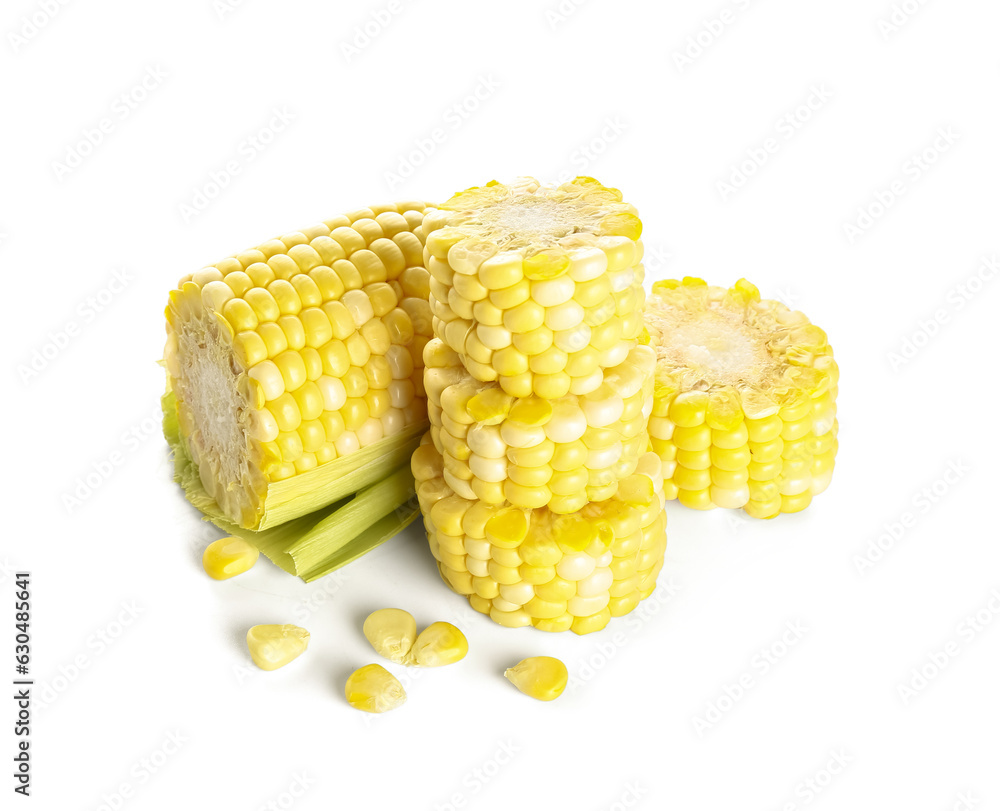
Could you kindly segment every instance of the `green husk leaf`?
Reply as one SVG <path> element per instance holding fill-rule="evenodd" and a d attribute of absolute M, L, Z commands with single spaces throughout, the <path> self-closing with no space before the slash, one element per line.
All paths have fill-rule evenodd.
<path fill-rule="evenodd" d="M 384 456 L 365 461 L 347 474 L 343 474 L 332 491 L 339 500 L 308 513 L 260 530 L 250 530 L 231 523 L 203 488 L 196 467 L 192 462 L 180 434 L 172 392 L 162 398 L 164 435 L 173 453 L 175 479 L 181 486 L 189 502 L 224 533 L 245 539 L 282 569 L 310 582 L 343 566 L 385 542 L 411 523 L 419 514 L 414 491 L 414 481 L 409 469 L 409 451 L 401 455 L 398 447 L 389 448 Z M 405 464 L 392 465 L 402 455 Z"/>

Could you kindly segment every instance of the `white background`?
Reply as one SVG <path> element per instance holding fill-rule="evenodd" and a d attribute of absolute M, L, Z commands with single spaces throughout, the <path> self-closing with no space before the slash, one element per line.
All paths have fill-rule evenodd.
<path fill-rule="evenodd" d="M 951 809 L 1000 809 L 997 681 L 1000 652 L 1000 551 L 992 509 L 997 491 L 995 316 L 1000 284 L 983 263 L 1000 252 L 997 5 L 986 0 L 907 0 L 890 31 L 891 0 L 806 3 L 790 0 L 491 4 L 402 0 L 367 46 L 355 30 L 388 5 L 213 0 L 52 2 L 9 0 L 0 14 L 3 125 L 0 129 L 0 262 L 3 278 L 5 528 L 0 543 L 0 676 L 13 679 L 13 569 L 33 572 L 33 798 L 21 805 L 55 809 L 286 808 L 299 781 L 294 809 L 373 808 Z M 458 189 L 523 173 L 550 179 L 587 173 L 621 189 L 643 216 L 650 279 L 693 274 L 727 286 L 743 275 L 827 329 L 842 371 L 839 457 L 832 487 L 804 513 L 763 522 L 669 505 L 669 544 L 661 591 L 633 615 L 588 638 L 501 628 L 475 613 L 440 582 L 417 526 L 329 579 L 306 586 L 263 561 L 248 575 L 219 584 L 204 577 L 199 553 L 216 535 L 181 498 L 157 424 L 165 295 L 180 276 L 269 237 L 362 205 L 394 199 L 444 199 Z M 410 701 L 400 710 L 374 719 L 346 706 L 342 688 L 349 671 L 376 659 L 359 631 L 364 615 L 387 604 L 407 607 L 422 624 L 446 618 L 466 630 L 472 650 L 459 666 L 404 675 Z M 278 673 L 253 670 L 242 638 L 251 624 L 302 624 L 313 633 L 309 652 Z M 561 700 L 547 706 L 520 695 L 502 677 L 503 668 L 536 653 L 562 657 L 575 681 Z M 2 711 L 3 807 L 12 793 L 13 702 Z M 773 149 L 737 191 L 719 187 L 766 144 Z M 845 228 L 896 184 L 895 202 L 852 235 Z M 808 629 L 781 655 L 786 623 Z M 921 666 L 932 675 L 922 689 L 903 695 Z M 230 174 L 221 193 L 210 185 L 218 172 Z M 939 673 L 930 657 L 948 649 Z M 759 651 L 779 652 L 766 668 Z"/>

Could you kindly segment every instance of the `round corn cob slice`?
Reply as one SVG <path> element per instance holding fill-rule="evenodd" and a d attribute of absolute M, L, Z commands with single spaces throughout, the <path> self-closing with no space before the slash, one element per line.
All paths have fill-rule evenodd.
<path fill-rule="evenodd" d="M 556 187 L 542 186 L 530 177 L 508 186 L 496 182 L 463 191 L 425 215 L 425 263 L 431 277 L 429 287 L 434 333 L 457 353 L 472 376 L 483 382 L 497 381 L 504 391 L 516 397 L 538 396 L 547 399 L 590 393 L 601 385 L 601 369 L 619 366 L 642 332 L 643 283 L 641 224 L 633 206 L 622 202 L 621 193 L 585 176 Z"/>
<path fill-rule="evenodd" d="M 591 501 L 602 501 L 615 495 L 620 480 L 634 473 L 640 456 L 648 449 L 646 423 L 651 411 L 655 354 L 648 346 L 635 346 L 618 366 L 602 371 L 602 385 L 585 395 L 568 395 L 551 401 L 536 397 L 513 398 L 496 383 L 481 383 L 466 371 L 457 354 L 436 337 L 425 346 L 425 384 L 432 442 L 443 458 L 443 478 L 457 495 L 495 505 L 506 503 L 519 508 L 547 507 L 555 514 L 575 513 Z"/>
<path fill-rule="evenodd" d="M 612 617 L 625 615 L 654 590 L 666 547 L 666 516 L 663 506 L 661 462 L 653 452 L 642 455 L 635 473 L 621 481 L 616 496 L 569 514 L 556 514 L 547 508 L 521 509 L 508 504 L 494 505 L 456 495 L 444 479 L 444 458 L 425 435 L 424 443 L 413 453 L 412 468 L 429 544 L 443 578 L 454 591 L 467 596 L 473 608 L 507 627 L 531 626 L 548 631 L 572 630 L 580 635 L 602 629 Z"/>
<path fill-rule="evenodd" d="M 665 496 L 697 509 L 742 508 L 753 517 L 767 518 L 804 509 L 831 481 L 837 447 L 836 395 L 839 372 L 825 333 L 802 314 L 776 301 L 761 299 L 756 288 L 743 278 L 730 289 L 706 285 L 700 278 L 655 282 L 644 316 L 658 360 L 653 411 L 648 424 L 651 446 L 663 462 Z"/>
<path fill-rule="evenodd" d="M 343 495 L 325 499 L 323 467 L 367 448 L 394 454 L 403 465 L 426 425 L 422 351 L 431 334 L 428 300 L 429 275 L 423 265 L 423 203 L 413 202 L 362 209 L 271 240 L 183 278 L 169 297 L 164 363 L 182 437 L 205 490 L 225 516 L 243 528 L 261 529 L 320 508 Z"/>

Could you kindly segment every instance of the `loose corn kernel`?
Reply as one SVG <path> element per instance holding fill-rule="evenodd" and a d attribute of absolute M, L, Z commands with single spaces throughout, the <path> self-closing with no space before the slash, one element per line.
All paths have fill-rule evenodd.
<path fill-rule="evenodd" d="M 564 663 L 558 659 L 546 656 L 538 656 L 525 659 L 513 667 L 506 669 L 504 675 L 519 691 L 533 698 L 543 701 L 550 701 L 556 699 L 563 693 L 568 681 L 568 672 Z"/>
<path fill-rule="evenodd" d="M 271 671 L 283 667 L 303 653 L 307 648 L 310 636 L 309 632 L 298 626 L 288 624 L 284 625 L 256 625 L 247 632 L 247 645 L 254 663 L 263 670 Z"/>
<path fill-rule="evenodd" d="M 460 629 L 449 623 L 440 621 L 431 624 L 418 635 L 412 647 L 410 659 L 416 665 L 427 667 L 434 667 L 452 664 L 464 658 L 468 651 L 468 641 Z"/>
<path fill-rule="evenodd" d="M 406 693 L 398 679 L 378 664 L 369 664 L 358 669 L 348 677 L 345 687 L 345 696 L 351 707 L 370 713 L 381 713 L 400 707 L 406 700 Z"/>
<path fill-rule="evenodd" d="M 215 580 L 225 580 L 245 572 L 254 566 L 259 556 L 259 551 L 256 547 L 239 537 L 226 537 L 213 542 L 205 549 L 203 556 L 203 565 L 207 574 Z"/>
<path fill-rule="evenodd" d="M 404 610 L 395 608 L 388 608 L 375 611 L 366 618 L 363 627 L 363 633 L 378 654 L 397 663 L 406 663 L 417 635 L 416 622 L 412 615 Z"/>

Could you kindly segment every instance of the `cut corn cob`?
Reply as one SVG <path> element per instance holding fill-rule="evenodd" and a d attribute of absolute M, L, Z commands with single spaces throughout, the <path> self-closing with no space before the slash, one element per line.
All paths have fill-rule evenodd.
<path fill-rule="evenodd" d="M 616 495 L 619 480 L 633 474 L 640 456 L 647 450 L 646 422 L 651 411 L 655 354 L 648 346 L 635 346 L 620 365 L 601 371 L 602 385 L 585 395 L 569 395 L 551 401 L 533 396 L 516 400 L 495 383 L 481 383 L 465 370 L 458 355 L 436 337 L 425 346 L 425 381 L 432 441 L 444 460 L 443 479 L 457 495 L 495 505 L 506 503 L 519 508 L 547 507 L 555 514 L 575 513 L 591 501 L 601 501 Z"/>
<path fill-rule="evenodd" d="M 424 260 L 431 277 L 429 287 L 434 333 L 457 353 L 472 376 L 482 382 L 498 381 L 505 392 L 517 397 L 537 396 L 548 399 L 590 393 L 602 384 L 601 369 L 619 366 L 642 332 L 643 275 L 640 219 L 618 190 L 606 188 L 592 178 L 579 177 L 558 187 L 546 187 L 529 177 L 509 187 L 495 182 L 458 193 L 437 209 L 429 209 L 423 222 L 426 238 Z"/>
<path fill-rule="evenodd" d="M 525 510 L 507 505 L 493 505 L 457 496 L 443 478 L 443 458 L 427 437 L 413 455 L 412 466 L 430 547 L 443 578 L 454 591 L 467 596 L 472 607 L 507 627 L 532 626 L 549 631 L 572 630 L 580 635 L 602 629 L 612 617 L 625 615 L 654 590 L 666 546 L 661 465 L 658 456 L 648 452 L 638 461 L 637 472 L 619 482 L 618 494 L 606 501 L 588 504 L 578 512 L 559 516 L 547 508 Z"/>
<path fill-rule="evenodd" d="M 182 279 L 166 308 L 167 338 L 164 359 L 180 436 L 209 502 L 214 500 L 217 513 L 239 527 L 261 530 L 310 513 L 384 478 L 405 462 L 427 424 L 422 378 L 422 349 L 430 336 L 429 277 L 423 266 L 423 203 L 403 203 L 359 210 L 261 244 Z"/>
<path fill-rule="evenodd" d="M 760 299 L 757 289 L 743 279 L 727 290 L 694 278 L 656 282 L 644 316 L 658 360 L 653 412 L 648 424 L 651 446 L 663 462 L 665 496 L 697 509 L 718 507 L 741 508 L 754 517 L 767 518 L 804 509 L 831 481 L 837 447 L 836 397 L 839 372 L 825 333 L 801 314 L 776 301 Z"/>

